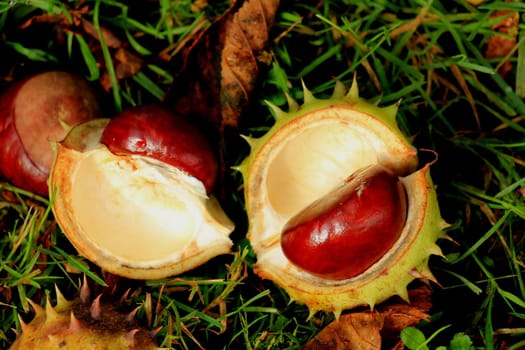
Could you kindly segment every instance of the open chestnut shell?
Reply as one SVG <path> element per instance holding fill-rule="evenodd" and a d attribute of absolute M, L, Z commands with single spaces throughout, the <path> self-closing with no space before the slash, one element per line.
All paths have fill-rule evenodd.
<path fill-rule="evenodd" d="M 305 86 L 303 106 L 290 99 L 290 109 L 287 113 L 275 106 L 269 105 L 276 119 L 272 128 L 260 138 L 245 137 L 251 149 L 250 153 L 236 169 L 242 173 L 249 226 L 248 237 L 257 256 L 254 270 L 259 276 L 272 280 L 287 291 L 292 300 L 306 304 L 312 314 L 320 310 L 331 311 L 338 317 L 343 310 L 362 305 L 374 305 L 394 295 L 407 299 L 407 285 L 416 278 L 434 279 L 427 265 L 430 254 L 442 254 L 435 240 L 445 236 L 443 229 L 447 224 L 442 220 L 427 164 L 419 168 L 416 150 L 398 127 L 396 117 L 398 106 L 379 107 L 360 98 L 355 80 L 349 91 L 337 81 L 332 98 L 317 100 Z"/>
<path fill-rule="evenodd" d="M 112 119 L 96 119 L 73 128 L 64 140 L 57 144 L 57 155 L 50 175 L 50 190 L 53 197 L 53 211 L 57 221 L 64 233 L 81 254 L 107 271 L 130 278 L 139 279 L 149 279 L 162 278 L 178 274 L 199 266 L 217 255 L 228 253 L 232 244 L 228 236 L 235 228 L 212 194 L 208 194 L 204 182 L 194 175 L 202 175 L 199 167 L 194 174 L 191 168 L 174 166 L 169 160 L 183 158 L 196 159 L 194 164 L 200 164 L 204 161 L 214 160 L 209 146 L 202 137 L 179 137 L 181 133 L 194 135 L 198 131 L 156 105 L 132 108 Z M 142 148 L 155 149 L 151 154 L 142 152 Z M 131 145 L 143 145 L 138 152 Z M 187 152 L 175 156 L 169 152 Z M 214 182 L 213 178 L 204 180 L 210 184 Z M 190 143 L 182 146 L 179 142 Z M 116 147 L 119 152 L 112 152 Z"/>

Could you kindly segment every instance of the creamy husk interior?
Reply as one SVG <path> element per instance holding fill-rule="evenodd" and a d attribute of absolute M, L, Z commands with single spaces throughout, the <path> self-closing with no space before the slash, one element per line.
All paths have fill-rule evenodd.
<path fill-rule="evenodd" d="M 341 127 L 336 123 L 317 123 L 320 125 L 312 125 L 292 137 L 274 158 L 269 167 L 265 185 L 272 208 L 283 217 L 288 217 L 295 214 L 333 188 L 334 184 L 342 183 L 347 175 L 358 169 L 378 162 L 378 156 L 376 150 L 377 144 L 359 129 Z M 343 152 L 349 148 L 353 152 Z"/>
<path fill-rule="evenodd" d="M 76 184 L 72 188 L 71 198 L 73 214 L 87 237 L 96 245 L 125 260 L 136 262 L 156 260 L 182 250 L 194 239 L 197 232 L 207 233 L 207 222 L 202 216 L 205 211 L 206 194 L 201 182 L 195 178 L 187 175 L 173 167 L 165 167 L 143 157 L 135 157 L 131 156 L 117 157 L 104 147 L 87 152 L 71 175 Z M 228 234 L 227 230 L 223 230 L 224 235 Z"/>
<path fill-rule="evenodd" d="M 76 149 L 66 142 L 58 145 L 58 154 L 51 176 L 51 188 L 56 188 L 56 197 L 53 204 L 55 215 L 63 231 L 80 253 L 109 271 L 134 278 L 156 278 L 178 273 L 195 267 L 216 255 L 228 252 L 232 244 L 228 236 L 235 228 L 215 199 L 207 196 L 202 182 L 174 167 L 151 158 L 140 156 L 116 156 L 105 147 L 97 142 L 98 136 L 88 132 L 88 137 L 79 138 L 84 144 L 75 144 Z"/>
<path fill-rule="evenodd" d="M 259 150 L 248 170 L 248 183 L 251 187 L 246 191 L 248 210 L 250 214 L 250 238 L 256 252 L 279 241 L 281 230 L 288 220 L 303 209 L 338 186 L 349 176 L 359 169 L 379 163 L 402 175 L 412 170 L 416 162 L 416 151 L 392 131 L 388 125 L 375 122 L 371 115 L 344 106 L 332 107 L 299 117 L 276 132 Z M 387 147 L 384 140 L 395 140 Z"/>

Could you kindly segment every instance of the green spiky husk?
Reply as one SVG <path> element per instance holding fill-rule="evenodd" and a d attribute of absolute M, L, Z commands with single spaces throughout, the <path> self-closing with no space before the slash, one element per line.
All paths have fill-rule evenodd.
<path fill-rule="evenodd" d="M 114 304 L 106 303 L 101 303 L 99 297 L 92 302 L 80 298 L 70 301 L 66 300 L 57 289 L 57 303 L 53 307 L 48 299 L 44 308 L 37 304 L 30 301 L 35 313 L 34 318 L 27 324 L 20 319 L 21 330 L 17 338 L 9 350 L 35 349 L 48 350 L 54 349 L 69 350 L 159 350 L 150 332 L 137 326 L 134 317 L 134 312 L 127 314 L 119 312 Z"/>
<path fill-rule="evenodd" d="M 441 218 L 435 191 L 433 187 L 428 164 L 417 171 L 417 152 L 395 122 L 399 104 L 381 107 L 359 98 L 356 81 L 347 93 L 343 85 L 337 82 L 332 98 L 324 100 L 315 98 L 308 89 L 304 86 L 304 104 L 300 106 L 294 101 L 289 99 L 289 111 L 285 112 L 275 106 L 269 105 L 277 121 L 263 137 L 257 139 L 246 137 L 251 149 L 250 153 L 236 169 L 242 173 L 249 226 L 248 237 L 258 258 L 254 270 L 260 276 L 271 280 L 286 290 L 293 300 L 308 305 L 311 314 L 321 310 L 333 312 L 338 317 L 343 310 L 362 305 L 372 306 L 394 295 L 407 299 L 407 285 L 416 278 L 434 279 L 427 264 L 431 254 L 442 255 L 435 241 L 445 236 L 442 229 L 447 225 Z M 344 281 L 331 281 L 316 277 L 296 267 L 287 260 L 280 245 L 280 233 L 286 220 L 278 217 L 269 204 L 270 200 L 264 188 L 268 173 L 268 165 L 285 146 L 289 137 L 309 127 L 314 127 L 332 119 L 341 122 L 342 127 L 348 128 L 369 126 L 374 130 L 366 137 L 384 138 L 388 156 L 382 158 L 386 166 L 402 177 L 409 199 L 409 210 L 407 224 L 400 238 L 392 250 L 361 275 Z M 276 224 L 271 221 L 277 216 Z"/>

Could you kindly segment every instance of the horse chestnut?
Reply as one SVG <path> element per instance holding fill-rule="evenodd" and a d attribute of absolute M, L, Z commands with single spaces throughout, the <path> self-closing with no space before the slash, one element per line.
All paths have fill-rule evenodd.
<path fill-rule="evenodd" d="M 208 142 L 196 127 L 190 124 L 184 119 L 158 106 L 151 105 L 137 107 L 124 111 L 110 121 L 104 130 L 101 141 L 112 152 L 116 154 L 132 154 L 150 157 L 174 166 L 197 178 L 203 182 L 208 193 L 212 191 L 216 180 L 218 168 L 214 154 Z"/>
<path fill-rule="evenodd" d="M 34 75 L 14 84 L 4 92 L 0 98 L 0 153 L 0 174 L 15 185 L 41 195 L 48 195 L 47 181 L 54 153 L 50 143 L 62 140 L 65 136 L 68 128 L 98 116 L 99 112 L 99 106 L 95 94 L 86 81 L 75 75 L 66 72 L 56 71 L 51 71 Z"/>
<path fill-rule="evenodd" d="M 407 205 L 406 193 L 397 176 L 387 169 L 379 165 L 361 169 L 349 177 L 343 184 L 313 203 L 290 220 L 284 228 L 281 237 L 281 243 L 284 254 L 292 263 L 313 274 L 323 278 L 338 280 L 348 279 L 363 272 L 385 255 L 399 237 L 405 224 Z"/>

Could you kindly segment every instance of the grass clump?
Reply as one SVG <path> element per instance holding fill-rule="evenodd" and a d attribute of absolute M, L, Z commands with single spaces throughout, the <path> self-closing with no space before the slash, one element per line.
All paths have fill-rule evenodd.
<path fill-rule="evenodd" d="M 412 0 L 392 1 L 282 1 L 270 34 L 269 64 L 261 64 L 261 71 L 250 108 L 251 119 L 245 121 L 246 134 L 257 133 L 266 127 L 270 117 L 262 101 L 267 100 L 284 107 L 287 93 L 297 100 L 302 100 L 301 79 L 317 95 L 330 95 L 335 78 L 349 85 L 355 74 L 363 96 L 385 105 L 401 100 L 398 122 L 419 148 L 435 150 L 440 156 L 432 171 L 444 217 L 452 225 L 447 232 L 455 242 L 439 242 L 447 259 L 431 259 L 431 266 L 442 286 L 433 285 L 432 320 L 400 334 L 407 348 L 488 349 L 518 349 L 525 346 L 524 217 L 525 96 L 523 23 L 504 33 L 499 25 L 506 15 L 524 19 L 525 8 L 520 1 L 486 1 L 476 6 L 463 0 L 453 2 Z M 101 288 L 133 286 L 132 302 L 141 306 L 138 318 L 151 328 L 163 326 L 157 336 L 160 344 L 175 349 L 223 348 L 269 349 L 274 348 L 299 348 L 333 318 L 320 313 L 307 320 L 308 309 L 290 302 L 284 292 L 269 282 L 258 279 L 250 270 L 255 258 L 241 231 L 234 253 L 181 276 L 170 279 L 143 282 L 115 281 L 76 254 L 54 223 L 47 200 L 3 183 L 0 204 L 0 321 L 0 347 L 7 348 L 15 336 L 12 329 L 19 329 L 18 313 L 25 319 L 31 313 L 27 298 L 40 300 L 57 286 L 69 297 L 76 293 L 83 275 Z M 109 114 L 142 103 L 161 101 L 174 81 L 182 52 L 200 30 L 208 27 L 229 6 L 228 2 L 182 1 L 5 1 L 0 3 L 0 49 L 3 56 L 0 71 L 2 89 L 16 79 L 45 68 L 61 68 L 77 72 L 98 86 Z M 515 44 L 502 56 L 487 55 L 488 43 L 496 37 L 515 39 Z M 117 51 L 128 53 L 126 69 L 138 68 L 131 75 L 121 76 Z M 244 221 L 241 192 L 231 194 L 231 201 L 237 203 L 239 221 Z M 241 159 L 245 150 L 231 157 Z"/>

